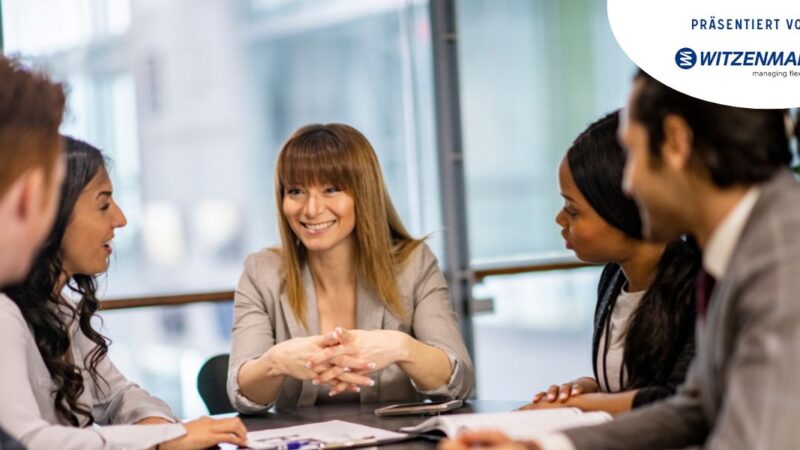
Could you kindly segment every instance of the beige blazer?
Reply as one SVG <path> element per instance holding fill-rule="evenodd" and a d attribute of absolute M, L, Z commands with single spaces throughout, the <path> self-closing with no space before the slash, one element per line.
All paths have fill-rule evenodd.
<path fill-rule="evenodd" d="M 359 396 L 361 402 L 394 401 L 418 401 L 430 396 L 465 399 L 473 387 L 473 366 L 465 346 L 450 300 L 448 289 L 435 257 L 427 246 L 422 244 L 410 256 L 398 278 L 398 287 L 411 318 L 411 323 L 404 324 L 386 309 L 374 291 L 359 282 L 356 302 L 357 328 L 366 330 L 377 329 L 399 330 L 409 334 L 420 341 L 441 349 L 447 353 L 454 369 L 447 384 L 433 391 L 418 391 L 404 372 L 395 364 L 370 375 L 377 383 L 372 387 L 363 386 Z M 257 413 L 265 411 L 276 404 L 280 407 L 308 406 L 316 403 L 320 388 L 310 382 L 287 377 L 274 403 L 267 405 L 254 403 L 242 395 L 239 389 L 237 375 L 241 366 L 246 362 L 259 357 L 273 345 L 293 338 L 320 335 L 318 311 L 313 281 L 307 266 L 303 271 L 307 305 L 307 319 L 309 330 L 305 330 L 292 311 L 286 294 L 281 292 L 280 257 L 268 249 L 248 256 L 234 299 L 234 322 L 232 336 L 232 347 L 227 385 L 229 398 L 236 409 L 243 413 Z"/>

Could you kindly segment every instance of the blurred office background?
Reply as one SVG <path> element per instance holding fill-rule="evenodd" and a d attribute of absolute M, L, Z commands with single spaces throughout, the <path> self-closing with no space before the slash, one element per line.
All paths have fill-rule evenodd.
<path fill-rule="evenodd" d="M 103 298 L 117 299 L 233 290 L 247 253 L 278 244 L 273 193 L 273 164 L 282 142 L 298 127 L 309 122 L 345 122 L 364 132 L 377 151 L 396 207 L 413 234 L 432 234 L 430 244 L 440 256 L 443 248 L 442 203 L 438 180 L 431 29 L 428 0 L 0 0 L 3 51 L 45 69 L 69 86 L 68 113 L 62 131 L 101 147 L 111 157 L 115 194 L 130 223 L 117 233 L 112 269 L 104 279 Z M 478 399 L 526 399 L 545 386 L 591 373 L 590 349 L 598 267 L 566 269 L 552 261 L 571 262 L 553 218 L 562 205 L 556 182 L 557 165 L 572 139 L 591 121 L 622 104 L 634 68 L 616 44 L 608 26 L 604 3 L 593 0 L 456 0 L 460 89 L 466 177 L 467 223 L 470 261 L 475 267 L 514 266 L 531 268 L 527 273 L 483 277 L 473 290 L 474 298 L 493 300 L 491 311 L 472 314 Z M 182 418 L 206 413 L 194 387 L 198 369 L 209 356 L 230 350 L 231 302 L 111 310 L 103 313 L 105 333 L 113 340 L 110 354 L 125 374 L 168 402 Z"/>

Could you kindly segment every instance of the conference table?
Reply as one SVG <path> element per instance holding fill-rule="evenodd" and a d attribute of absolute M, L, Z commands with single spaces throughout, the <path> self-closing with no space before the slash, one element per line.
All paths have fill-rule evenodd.
<path fill-rule="evenodd" d="M 378 403 L 368 404 L 354 403 L 352 404 L 328 404 L 302 408 L 282 409 L 275 409 L 263 414 L 255 416 L 239 416 L 250 431 L 279 428 L 333 420 L 340 420 L 395 431 L 402 427 L 416 425 L 430 416 L 405 416 L 379 417 L 374 414 L 375 409 L 390 403 Z M 527 403 L 523 401 L 468 400 L 462 407 L 444 414 L 478 413 L 511 411 Z M 398 449 L 429 450 L 435 448 L 436 443 L 433 439 L 415 438 L 407 441 L 379 446 L 382 450 Z"/>

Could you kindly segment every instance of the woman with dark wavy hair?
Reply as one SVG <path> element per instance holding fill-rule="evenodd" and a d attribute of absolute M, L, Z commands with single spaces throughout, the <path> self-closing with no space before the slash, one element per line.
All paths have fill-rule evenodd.
<path fill-rule="evenodd" d="M 142 449 L 201 449 L 224 442 L 246 445 L 246 431 L 239 419 L 214 420 L 207 418 L 179 424 L 168 406 L 125 378 L 107 357 L 108 341 L 93 326 L 92 322 L 99 305 L 96 295 L 96 277 L 106 271 L 115 229 L 125 226 L 126 218 L 113 199 L 113 190 L 101 152 L 89 144 L 66 137 L 67 169 L 54 226 L 38 255 L 31 272 L 23 282 L 5 289 L 5 295 L 0 295 L 0 350 L 3 360 L 0 376 L 0 424 L 30 449 L 94 449 L 117 448 Z"/>

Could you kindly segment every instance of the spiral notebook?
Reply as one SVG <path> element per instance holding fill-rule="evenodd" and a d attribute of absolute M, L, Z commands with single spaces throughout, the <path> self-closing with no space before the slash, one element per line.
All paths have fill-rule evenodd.
<path fill-rule="evenodd" d="M 415 426 L 402 428 L 401 431 L 414 434 L 419 434 L 437 430 L 441 431 L 449 437 L 453 437 L 463 430 L 496 429 L 503 431 L 514 439 L 530 439 L 554 432 L 571 428 L 594 425 L 613 420 L 610 414 L 603 412 L 591 412 L 585 413 L 576 408 L 559 408 L 555 409 L 519 411 L 496 413 L 488 413 L 444 415 L 431 418 Z"/>

